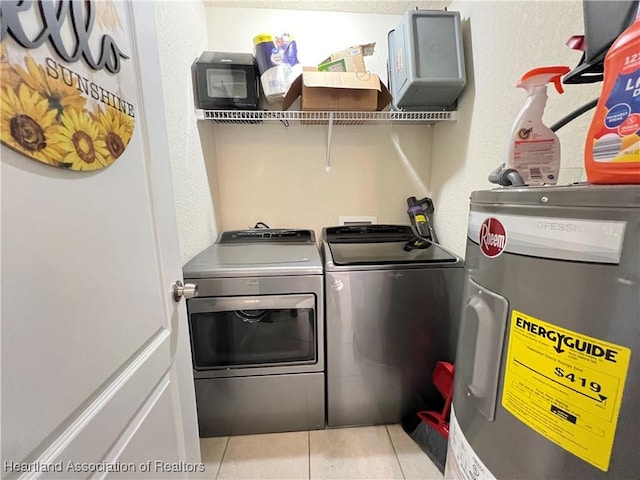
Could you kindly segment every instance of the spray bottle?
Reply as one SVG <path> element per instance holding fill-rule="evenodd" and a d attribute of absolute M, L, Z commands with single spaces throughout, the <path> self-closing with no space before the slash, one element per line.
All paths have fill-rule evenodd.
<path fill-rule="evenodd" d="M 604 84 L 588 134 L 585 147 L 585 169 L 588 182 L 594 184 L 640 184 L 640 10 L 637 18 L 615 41 L 605 56 L 604 65 Z"/>
<path fill-rule="evenodd" d="M 547 99 L 547 84 L 552 82 L 559 94 L 564 92 L 561 83 L 561 77 L 570 71 L 570 67 L 560 66 L 552 66 L 533 69 L 523 75 L 516 86 L 527 91 L 528 96 L 513 125 L 509 139 L 505 169 L 515 169 L 521 176 L 525 184 L 529 185 L 556 184 L 560 165 L 560 144 L 557 135 L 542 122 L 542 117 Z"/>

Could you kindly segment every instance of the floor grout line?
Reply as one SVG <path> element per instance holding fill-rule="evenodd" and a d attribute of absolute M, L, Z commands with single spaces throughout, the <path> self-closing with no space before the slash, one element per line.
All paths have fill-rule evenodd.
<path fill-rule="evenodd" d="M 227 451 L 231 436 L 228 436 L 227 439 L 223 453 L 214 477 L 213 480 L 217 480 L 219 474 Z"/>
<path fill-rule="evenodd" d="M 311 431 L 307 431 L 308 435 L 308 479 L 311 480 L 311 452 L 310 435 Z"/>
<path fill-rule="evenodd" d="M 390 442 L 397 462 L 401 472 L 403 479 L 407 480 L 406 479 L 405 473 L 397 453 L 395 445 L 392 440 L 388 425 L 385 425 L 386 432 Z"/>
<path fill-rule="evenodd" d="M 399 444 L 397 446 L 394 442 L 394 435 L 397 436 L 400 434 L 394 430 L 394 434 L 392 434 L 390 427 L 394 425 L 380 425 L 380 427 L 384 427 L 387 435 L 387 440 L 390 444 L 396 460 L 396 464 L 399 468 L 401 475 L 399 478 L 406 480 L 411 473 L 412 469 L 412 465 L 410 461 L 407 465 L 403 466 L 402 462 L 398 454 L 402 452 L 403 438 L 398 437 Z M 227 436 L 222 454 L 215 473 L 212 477 L 206 477 L 212 480 L 218 480 L 222 478 L 222 466 L 225 461 L 229 462 L 229 458 L 226 456 L 229 452 L 231 436 Z M 312 471 L 311 430 L 307 430 L 307 459 L 308 463 L 307 468 L 307 480 L 313 480 L 313 475 L 316 474 L 315 479 L 319 478 L 318 473 L 322 479 L 322 467 L 320 472 L 316 472 Z M 304 473 L 299 477 L 304 480 Z M 389 463 L 387 468 L 391 467 L 393 463 Z M 409 471 L 405 472 L 406 467 Z"/>

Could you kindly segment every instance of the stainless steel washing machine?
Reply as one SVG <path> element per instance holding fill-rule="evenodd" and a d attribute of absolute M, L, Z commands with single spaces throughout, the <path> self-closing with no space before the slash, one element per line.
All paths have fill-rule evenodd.
<path fill-rule="evenodd" d="M 325 427 L 324 324 L 323 267 L 312 230 L 255 229 L 220 233 L 215 243 L 188 262 L 183 269 L 185 281 L 197 284 L 200 295 L 187 302 L 200 436 L 205 437 L 320 429 Z"/>
<path fill-rule="evenodd" d="M 333 226 L 323 229 L 323 255 L 325 263 L 326 324 L 327 332 L 327 394 L 328 426 L 368 425 L 402 422 L 404 429 L 410 432 L 418 423 L 417 413 L 440 399 L 432 384 L 431 375 L 437 360 L 454 361 L 463 277 L 463 261 L 435 244 L 420 249 L 409 226 L 398 225 Z"/>

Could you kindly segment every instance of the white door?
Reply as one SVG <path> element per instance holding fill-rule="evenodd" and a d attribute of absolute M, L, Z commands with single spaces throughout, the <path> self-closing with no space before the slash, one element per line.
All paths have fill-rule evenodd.
<path fill-rule="evenodd" d="M 152 2 L 133 2 L 120 6 L 129 20 L 123 23 L 131 38 L 130 60 L 135 66 L 136 125 L 128 148 L 110 167 L 90 173 L 62 170 L 29 159 L 2 145 L 1 150 L 1 350 L 2 478 L 184 478 L 198 476 L 200 458 L 185 301 L 173 302 L 171 283 L 182 279 L 172 189 Z"/>

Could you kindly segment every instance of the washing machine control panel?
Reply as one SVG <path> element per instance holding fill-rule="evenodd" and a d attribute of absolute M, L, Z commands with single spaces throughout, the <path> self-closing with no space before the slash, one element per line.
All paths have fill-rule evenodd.
<path fill-rule="evenodd" d="M 281 229 L 265 229 L 259 228 L 257 229 L 221 232 L 217 243 L 221 244 L 240 243 L 256 243 L 263 242 L 278 243 L 282 242 L 291 243 L 315 243 L 315 236 L 313 230 Z"/>

